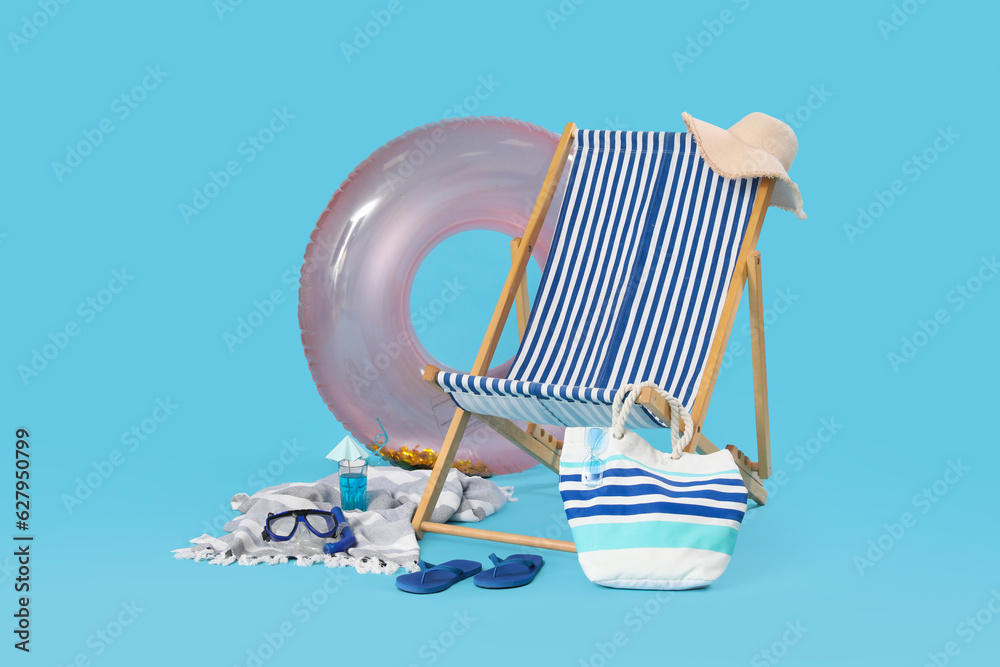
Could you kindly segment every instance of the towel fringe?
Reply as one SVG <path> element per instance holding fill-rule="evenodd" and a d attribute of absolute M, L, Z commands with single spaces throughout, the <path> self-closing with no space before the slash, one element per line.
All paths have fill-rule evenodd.
<path fill-rule="evenodd" d="M 219 554 L 214 553 L 208 548 L 193 547 L 175 550 L 174 557 L 183 560 L 206 561 L 214 565 L 229 565 L 233 563 L 244 566 L 253 566 L 263 564 L 275 565 L 288 563 L 292 559 L 300 566 L 305 567 L 320 563 L 327 567 L 334 568 L 352 567 L 362 574 L 369 573 L 393 575 L 401 568 L 408 572 L 415 572 L 420 570 L 417 560 L 399 562 L 371 557 L 350 556 L 344 553 L 329 555 L 324 554 L 297 558 L 279 555 L 259 556 L 242 555 L 238 558 L 229 551 Z"/>

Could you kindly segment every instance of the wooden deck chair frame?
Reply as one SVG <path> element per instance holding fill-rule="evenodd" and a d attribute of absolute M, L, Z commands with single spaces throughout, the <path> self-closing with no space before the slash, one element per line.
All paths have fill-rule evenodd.
<path fill-rule="evenodd" d="M 759 504 L 765 504 L 767 495 L 761 481 L 771 475 L 770 441 L 767 398 L 760 254 L 756 245 L 774 185 L 773 179 L 762 179 L 750 217 L 692 411 L 694 434 L 685 451 L 709 453 L 719 450 L 701 431 L 745 284 L 749 282 L 749 304 L 758 461 L 754 462 L 733 445 L 726 446 L 734 456 L 751 498 Z M 486 375 L 511 309 L 515 305 L 520 336 L 524 335 L 529 311 L 526 267 L 577 134 L 577 125 L 568 122 L 561 137 L 522 238 L 511 241 L 512 265 L 470 374 Z M 572 542 L 431 522 L 430 518 L 472 413 L 457 407 L 412 522 L 418 539 L 430 532 L 571 552 L 577 551 Z M 489 415 L 474 414 L 479 419 L 549 468 L 558 473 L 561 443 L 537 425 L 531 423 L 525 431 L 508 419 Z M 670 409 L 661 396 L 646 387 L 635 401 L 665 422 L 670 422 Z M 440 389 L 435 381 L 439 368 L 427 366 L 423 378 Z"/>

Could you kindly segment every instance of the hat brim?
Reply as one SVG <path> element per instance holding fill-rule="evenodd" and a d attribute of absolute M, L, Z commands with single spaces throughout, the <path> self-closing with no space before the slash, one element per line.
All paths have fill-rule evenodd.
<path fill-rule="evenodd" d="M 791 180 L 782 162 L 772 152 L 747 144 L 731 132 L 695 118 L 685 112 L 681 115 L 689 132 L 693 134 L 702 156 L 711 169 L 724 178 L 736 179 L 747 178 L 775 178 L 775 185 L 769 205 L 793 212 L 800 219 L 806 219 L 799 187 Z M 796 140 L 790 129 L 785 135 L 770 135 L 775 143 L 786 142 Z M 795 149 L 791 147 L 792 155 Z"/>

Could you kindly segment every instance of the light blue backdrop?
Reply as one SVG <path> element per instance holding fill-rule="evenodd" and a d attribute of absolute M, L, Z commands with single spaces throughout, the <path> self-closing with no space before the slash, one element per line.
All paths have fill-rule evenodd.
<path fill-rule="evenodd" d="M 15 0 L 2 9 L 5 115 L 0 261 L 3 307 L 2 431 L 7 444 L 2 535 L 13 534 L 14 431 L 27 426 L 32 446 L 32 654 L 13 650 L 14 578 L 12 546 L 0 550 L 2 664 L 293 665 L 361 661 L 382 665 L 604 664 L 994 664 L 1000 645 L 996 472 L 998 247 L 994 170 L 997 7 L 991 3 L 897 2 L 733 2 L 637 4 L 598 2 L 423 3 L 410 1 L 141 3 Z M 456 113 L 517 117 L 559 131 L 568 119 L 588 128 L 680 130 L 682 110 L 725 127 L 755 109 L 790 120 L 801 144 L 792 173 L 803 189 L 809 221 L 774 210 L 762 235 L 775 470 L 769 505 L 749 514 L 730 570 L 708 590 L 673 595 L 604 590 L 587 582 L 571 554 L 552 554 L 534 585 L 493 593 L 468 585 L 428 598 L 399 594 L 389 578 L 294 566 L 223 567 L 171 559 L 170 550 L 232 517 L 228 498 L 272 482 L 315 479 L 332 471 L 323 456 L 344 432 L 317 395 L 299 343 L 294 276 L 313 225 L 339 183 L 369 152 L 410 128 Z M 454 366 L 469 366 L 498 291 L 509 256 L 505 239 L 486 233 L 452 239 L 423 266 L 412 300 L 425 303 L 456 270 L 449 263 L 474 253 L 483 275 L 462 275 L 471 287 L 422 339 Z M 751 377 L 743 310 L 706 425 L 715 438 L 754 449 Z M 568 537 L 552 476 L 536 469 L 508 479 L 520 497 L 486 526 Z M 272 289 L 284 299 L 246 342 L 230 352 L 223 337 Z M 434 536 L 424 544 L 427 559 L 485 558 L 494 545 Z M 194 193 L 231 160 L 240 168 L 215 198 L 194 203 Z M 273 120 L 281 129 L 266 146 L 243 142 Z M 50 357 L 30 375 L 35 350 Z M 185 217 L 181 204 L 204 206 Z"/>

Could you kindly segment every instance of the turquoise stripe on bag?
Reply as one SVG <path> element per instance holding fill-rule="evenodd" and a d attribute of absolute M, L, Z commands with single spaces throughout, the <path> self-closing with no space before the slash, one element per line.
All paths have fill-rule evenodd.
<path fill-rule="evenodd" d="M 652 466 L 642 461 L 620 454 L 606 457 L 601 460 L 608 462 L 622 460 L 631 462 L 648 470 L 668 475 L 680 477 L 698 477 L 702 478 L 713 477 L 720 477 L 727 474 L 738 474 L 738 469 L 734 469 L 704 473 L 686 473 L 660 469 Z M 584 462 L 568 461 L 563 460 L 559 463 L 561 467 L 570 468 L 580 468 L 584 466 Z"/>
<path fill-rule="evenodd" d="M 707 550 L 731 555 L 734 549 L 738 533 L 736 529 L 726 526 L 708 525 L 663 521 L 649 521 L 629 523 L 605 523 L 573 526 L 572 530 L 578 553 L 609 550 L 641 548 L 689 548 Z"/>

